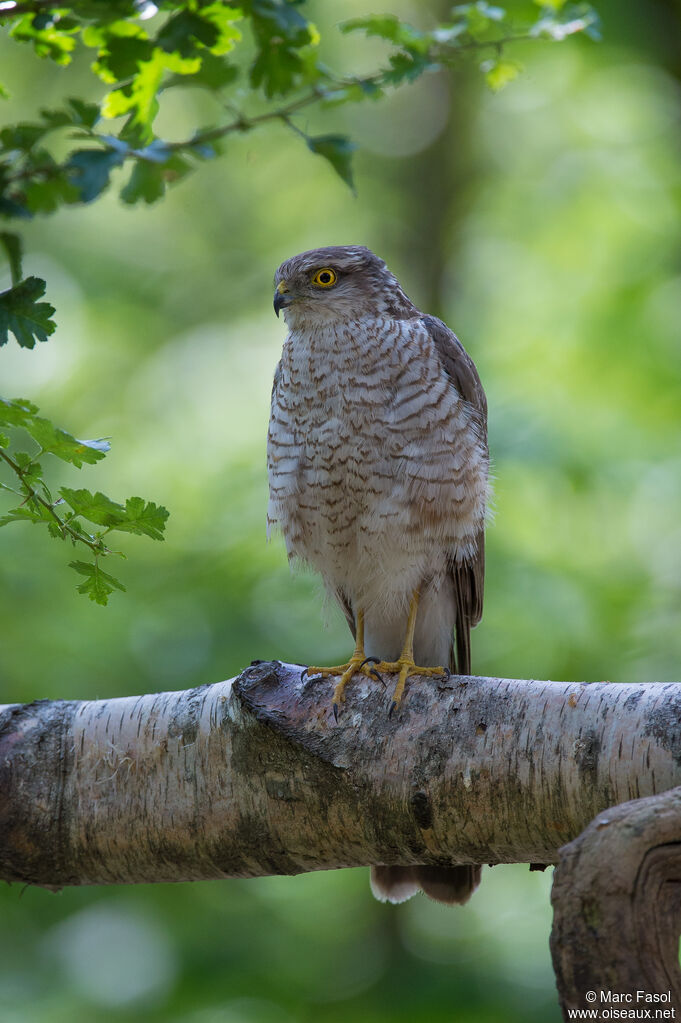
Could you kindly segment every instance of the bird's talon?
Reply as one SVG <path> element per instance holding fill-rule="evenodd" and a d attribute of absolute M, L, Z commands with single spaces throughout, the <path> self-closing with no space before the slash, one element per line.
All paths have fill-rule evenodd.
<path fill-rule="evenodd" d="M 338 722 L 341 705 L 345 700 L 345 689 L 356 674 L 363 674 L 374 681 L 378 681 L 385 690 L 386 686 L 383 673 L 399 675 L 393 694 L 389 718 L 401 704 L 406 684 L 410 676 L 419 676 L 430 677 L 449 675 L 443 667 L 420 667 L 415 664 L 411 647 L 413 635 L 413 623 L 417 602 L 414 598 L 410 612 L 409 640 L 397 661 L 387 661 L 375 656 L 365 656 L 363 643 L 364 639 L 363 616 L 358 614 L 356 645 L 355 651 L 347 663 L 330 667 L 307 666 L 301 673 L 301 680 L 306 678 L 311 682 L 321 681 L 332 676 L 339 678 L 332 695 L 332 704 L 335 722 Z"/>
<path fill-rule="evenodd" d="M 306 667 L 301 671 L 300 676 L 300 680 L 302 683 L 305 679 L 305 677 L 308 673 L 308 667 Z"/>

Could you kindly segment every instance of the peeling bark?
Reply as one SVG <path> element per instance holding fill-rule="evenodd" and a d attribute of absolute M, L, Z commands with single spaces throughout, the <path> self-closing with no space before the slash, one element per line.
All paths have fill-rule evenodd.
<path fill-rule="evenodd" d="M 330 682 L 300 680 L 300 668 L 274 662 L 251 666 L 235 680 L 186 691 L 89 702 L 41 702 L 0 708 L 0 878 L 46 886 L 171 881 L 281 874 L 380 863 L 557 862 L 559 848 L 577 836 L 605 807 L 681 786 L 681 684 L 584 684 L 459 677 L 410 683 L 402 707 L 388 720 L 389 697 L 378 684 L 362 677 L 352 681 L 338 724 L 332 719 Z"/>
<path fill-rule="evenodd" d="M 681 971 L 679 967 L 679 933 L 681 929 L 681 787 L 663 794 L 626 803 L 599 814 L 579 837 L 560 850 L 560 861 L 554 875 L 552 898 L 554 917 L 551 946 L 561 1005 L 566 1020 L 570 1009 L 603 1009 L 615 1006 L 630 1010 L 651 1010 L 650 1018 L 677 1018 L 681 1007 Z M 655 1016 L 656 1010 L 676 1010 L 677 1016 Z"/>

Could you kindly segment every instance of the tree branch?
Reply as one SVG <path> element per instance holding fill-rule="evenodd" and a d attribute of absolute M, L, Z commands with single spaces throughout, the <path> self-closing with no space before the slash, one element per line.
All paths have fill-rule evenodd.
<path fill-rule="evenodd" d="M 300 680 L 300 668 L 275 662 L 248 667 L 236 680 L 179 692 L 88 702 L 38 702 L 0 709 L 0 878 L 48 886 L 169 881 L 282 874 L 376 863 L 557 862 L 559 847 L 577 836 L 598 812 L 614 804 L 681 785 L 680 684 L 585 684 L 460 677 L 411 683 L 400 712 L 388 721 L 388 698 L 378 684 L 363 678 L 351 682 L 338 726 L 334 723 L 329 682 Z"/>

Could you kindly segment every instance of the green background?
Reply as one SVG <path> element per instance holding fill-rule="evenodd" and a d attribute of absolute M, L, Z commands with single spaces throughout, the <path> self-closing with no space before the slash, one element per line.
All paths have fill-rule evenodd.
<path fill-rule="evenodd" d="M 106 490 L 114 500 L 138 493 L 172 510 L 164 545 L 130 537 L 118 574 L 129 589 L 103 609 L 76 594 L 69 550 L 33 527 L 14 524 L 0 531 L 0 675 L 3 699 L 95 698 L 187 687 L 231 677 L 254 657 L 332 664 L 350 651 L 343 617 L 329 606 L 320 614 L 321 586 L 310 574 L 290 575 L 280 539 L 265 544 L 265 440 L 271 379 L 285 330 L 272 314 L 272 274 L 282 260 L 306 247 L 362 242 L 382 254 L 420 308 L 445 317 L 475 358 L 488 394 L 496 515 L 489 529 L 485 616 L 474 635 L 473 664 L 477 673 L 543 679 L 678 680 L 681 651 L 681 291 L 678 9 L 673 3 L 599 2 L 605 41 L 536 42 L 518 48 L 526 72 L 499 95 L 486 91 L 472 63 L 451 76 L 428 75 L 387 102 L 304 119 L 311 128 L 348 130 L 359 143 L 356 198 L 283 126 L 228 140 L 225 156 L 204 166 L 156 207 L 128 209 L 111 193 L 97 203 L 28 224 L 26 272 L 46 277 L 59 331 L 35 352 L 7 346 L 0 354 L 0 391 L 36 400 L 44 414 L 79 437 L 112 437 L 112 452 L 95 468 L 52 467 L 52 483 Z M 451 911 L 420 897 L 396 909 L 372 901 L 367 870 L 202 884 L 45 892 L 13 886 L 0 891 L 0 1017 L 2 1023 L 82 1020 L 254 1023 L 432 1021 L 551 1023 L 560 1019 L 548 950 L 550 876 L 516 865 L 485 870 L 481 888 L 467 907 Z M 13 95 L 0 108 L 8 121 L 94 87 L 84 55 L 65 73 L 2 37 L 0 70 Z M 329 62 L 344 70 L 369 70 L 385 52 L 379 43 L 339 37 L 336 22 L 368 10 L 365 0 L 310 5 Z M 169 96 L 160 116 L 163 135 L 184 138 L 209 111 L 199 96 Z M 437 4 L 391 2 L 388 8 L 417 24 L 432 25 Z"/>

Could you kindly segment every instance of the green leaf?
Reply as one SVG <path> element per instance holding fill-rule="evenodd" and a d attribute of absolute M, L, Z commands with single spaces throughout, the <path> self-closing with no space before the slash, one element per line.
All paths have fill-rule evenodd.
<path fill-rule="evenodd" d="M 84 582 L 77 586 L 78 592 L 87 595 L 89 599 L 102 606 L 107 606 L 109 595 L 116 589 L 125 592 L 125 587 L 120 581 L 110 574 L 102 570 L 97 563 L 88 563 L 80 561 L 70 562 L 69 566 L 85 578 Z"/>
<path fill-rule="evenodd" d="M 190 57 L 195 55 L 198 43 L 209 48 L 216 44 L 218 40 L 218 27 L 194 11 L 183 10 L 169 18 L 156 37 L 156 44 L 167 52 L 177 52 L 183 57 Z"/>
<path fill-rule="evenodd" d="M 142 160 L 137 160 L 127 183 L 121 191 L 120 195 L 123 201 L 132 205 L 141 199 L 150 204 L 161 198 L 165 192 L 164 170 L 162 165 Z"/>
<path fill-rule="evenodd" d="M 22 399 L 0 399 L 0 425 L 24 428 L 46 453 L 50 453 L 69 463 L 81 468 L 84 463 L 93 464 L 101 460 L 110 449 L 110 444 L 106 439 L 79 440 L 66 431 L 56 426 L 47 419 L 39 416 L 37 407 Z M 14 458 L 21 463 L 19 454 Z"/>
<path fill-rule="evenodd" d="M 256 58 L 251 68 L 250 79 L 254 88 L 262 86 L 267 97 L 286 94 L 303 81 L 312 80 L 318 73 L 315 62 L 306 60 L 306 51 L 318 43 L 319 37 L 315 29 L 295 8 L 294 4 L 280 0 L 244 0 L 243 7 L 250 14 L 258 51 Z"/>
<path fill-rule="evenodd" d="M 339 135 L 307 136 L 307 145 L 311 151 L 325 158 L 331 165 L 342 180 L 354 191 L 354 185 L 352 171 L 352 154 L 358 147 L 346 137 Z"/>
<path fill-rule="evenodd" d="M 56 130 L 74 126 L 88 128 L 84 120 L 92 120 L 95 111 L 89 109 L 92 105 L 69 100 L 65 109 L 57 110 L 41 110 L 39 122 L 23 122 L 8 126 L 0 132 L 0 144 L 10 155 L 10 166 L 18 163 L 19 153 L 23 154 L 16 182 L 1 199 L 2 211 L 9 216 L 28 216 L 40 212 L 51 212 L 66 203 L 72 203 L 78 200 L 78 195 L 69 180 L 66 170 L 42 144 L 47 135 Z"/>
<path fill-rule="evenodd" d="M 135 138 L 135 143 L 139 145 L 149 141 L 151 137 L 151 126 L 158 110 L 157 92 L 161 83 L 164 70 L 162 51 L 157 51 L 159 56 L 140 64 L 139 70 L 131 83 L 111 92 L 105 99 L 102 105 L 102 114 L 108 118 L 114 118 L 128 114 L 132 115 L 132 123 L 138 130 L 138 134 Z"/>
<path fill-rule="evenodd" d="M 24 472 L 28 471 L 34 461 L 29 453 L 17 451 L 14 456 L 15 461 Z"/>
<path fill-rule="evenodd" d="M 71 110 L 72 114 L 72 122 L 74 125 L 81 124 L 88 128 L 93 128 L 102 115 L 98 104 L 85 101 L 79 98 L 72 97 L 68 99 L 67 103 Z"/>
<path fill-rule="evenodd" d="M 255 89 L 262 85 L 266 95 L 269 99 L 276 95 L 283 95 L 289 92 L 295 87 L 297 79 L 302 73 L 304 66 L 300 56 L 292 49 L 277 43 L 269 43 L 261 49 L 252 66 L 250 76 L 251 83 Z"/>
<path fill-rule="evenodd" d="M 179 180 L 193 169 L 190 161 L 176 153 L 167 143 L 157 139 L 138 153 L 136 162 L 130 177 L 120 194 L 124 202 L 133 204 L 141 199 L 148 203 L 153 203 L 164 195 L 167 184 Z M 215 155 L 213 150 L 210 154 L 197 152 L 193 155 Z"/>
<path fill-rule="evenodd" d="M 42 467 L 40 463 L 33 460 L 32 456 L 26 455 L 27 462 L 23 465 L 23 471 L 21 481 L 26 487 L 32 489 L 38 487 L 46 490 L 42 477 Z M 42 494 L 49 500 L 49 495 Z M 27 496 L 34 496 L 29 494 Z"/>
<path fill-rule="evenodd" d="M 125 510 L 123 506 L 113 501 L 104 494 L 100 492 L 93 494 L 88 489 L 80 489 L 76 490 L 69 488 L 61 487 L 60 494 L 73 510 L 77 514 L 98 525 L 113 527 L 125 519 Z"/>
<path fill-rule="evenodd" d="M 49 11 L 44 14 L 29 13 L 14 24 L 10 31 L 10 36 L 19 41 L 32 43 L 38 56 L 52 59 L 56 64 L 64 66 L 71 62 L 71 54 L 75 47 L 76 43 L 73 33 L 75 29 L 68 24 L 60 27 L 60 22 L 56 22 Z"/>
<path fill-rule="evenodd" d="M 40 121 L 32 122 L 22 122 L 7 126 L 0 131 L 0 142 L 6 150 L 19 150 L 29 153 L 49 133 L 59 128 L 77 126 L 91 128 L 99 117 L 99 108 L 96 104 L 88 103 L 78 99 L 69 99 L 65 109 L 57 110 L 44 109 L 40 111 Z M 40 155 L 47 156 L 54 162 L 44 150 Z"/>
<path fill-rule="evenodd" d="M 425 35 L 393 15 L 373 16 L 357 18 L 344 23 L 341 28 L 344 33 L 362 30 L 368 35 L 381 37 L 399 47 L 399 51 L 390 55 L 389 60 L 390 67 L 382 73 L 380 80 L 382 85 L 397 86 L 406 81 L 411 81 L 419 77 L 422 73 L 435 65 L 429 54 L 435 36 Z"/>
<path fill-rule="evenodd" d="M 390 14 L 379 16 L 372 15 L 348 20 L 340 25 L 341 31 L 345 34 L 363 29 L 368 36 L 377 36 L 405 48 L 426 52 L 429 47 L 429 40 L 427 36 L 415 29 L 410 25 L 401 21 L 397 16 Z"/>
<path fill-rule="evenodd" d="M 36 340 L 44 343 L 57 327 L 51 317 L 56 310 L 49 303 L 36 301 L 44 294 L 46 286 L 43 280 L 33 276 L 27 278 L 18 285 L 0 294 L 0 346 L 7 343 L 9 330 L 13 333 L 20 346 L 33 349 Z"/>
<path fill-rule="evenodd" d="M 481 64 L 481 69 L 485 74 L 485 78 L 487 83 L 493 91 L 498 92 L 517 77 L 524 67 L 518 62 L 504 59 L 486 61 Z"/>
<path fill-rule="evenodd" d="M 55 211 L 64 204 L 72 204 L 80 200 L 80 192 L 69 179 L 67 169 L 59 166 L 52 158 L 45 154 L 46 159 L 41 159 L 46 176 L 42 177 L 42 172 L 35 166 L 36 179 L 30 181 L 24 189 L 24 198 L 27 208 L 31 214 L 42 213 L 50 213 Z"/>
<path fill-rule="evenodd" d="M 201 55 L 201 66 L 191 76 L 179 75 L 171 75 L 163 84 L 163 90 L 172 87 L 192 85 L 208 88 L 215 91 L 233 83 L 238 78 L 239 69 L 234 65 L 208 51 L 204 51 Z"/>
<path fill-rule="evenodd" d="M 108 528 L 147 536 L 157 540 L 163 540 L 163 532 L 169 514 L 166 509 L 137 497 L 127 499 L 125 507 L 113 501 L 101 492 L 93 494 L 85 489 L 74 490 L 63 486 L 59 492 L 75 513 L 91 522 Z"/>
<path fill-rule="evenodd" d="M 13 287 L 16 287 L 21 281 L 23 275 L 22 270 L 22 245 L 20 237 L 17 234 L 4 231 L 0 233 L 0 243 L 5 250 L 10 267 L 11 279 Z"/>
<path fill-rule="evenodd" d="M 48 129 L 51 130 L 71 125 L 73 121 L 72 113 L 68 113 L 64 110 L 60 110 L 40 109 L 40 115 Z"/>
<path fill-rule="evenodd" d="M 168 510 L 151 502 L 145 502 L 141 497 L 131 497 L 126 500 L 125 510 L 127 518 L 126 522 L 116 526 L 117 529 L 141 535 L 145 535 L 156 540 L 164 540 L 163 534 L 169 514 Z"/>
<path fill-rule="evenodd" d="M 393 53 L 389 58 L 390 68 L 382 74 L 383 82 L 396 87 L 406 81 L 414 81 L 427 70 L 435 66 L 428 56 L 414 51 Z"/>
<path fill-rule="evenodd" d="M 109 93 L 102 105 L 102 114 L 108 118 L 114 118 L 128 114 L 130 118 L 121 136 L 137 147 L 147 144 L 153 137 L 152 125 L 158 111 L 159 105 L 157 95 L 161 87 L 165 71 L 172 71 L 180 75 L 191 75 L 198 71 L 201 65 L 201 57 L 192 57 L 186 58 L 176 53 L 168 53 L 157 47 L 149 59 L 139 63 L 138 69 L 132 80 Z"/>
<path fill-rule="evenodd" d="M 0 215 L 9 219 L 14 218 L 21 218 L 30 219 L 32 215 L 25 205 L 20 202 L 16 201 L 16 197 L 12 198 L 0 195 Z"/>
<path fill-rule="evenodd" d="M 18 150 L 27 152 L 35 146 L 37 142 L 45 136 L 50 129 L 49 125 L 42 123 L 19 122 L 8 126 L 0 130 L 0 143 L 5 150 Z"/>
<path fill-rule="evenodd" d="M 72 154 L 66 165 L 72 183 L 78 191 L 80 200 L 84 203 L 89 203 L 99 196 L 109 185 L 111 171 L 124 162 L 128 149 L 126 145 L 116 140 L 118 144 L 117 148 L 79 150 Z"/>
<path fill-rule="evenodd" d="M 215 2 L 207 4 L 201 8 L 201 14 L 203 18 L 210 21 L 217 29 L 218 34 L 215 43 L 210 47 L 211 53 L 217 56 L 225 54 L 233 49 L 237 41 L 241 40 L 242 36 L 241 32 L 234 23 L 242 18 L 242 12 L 239 7 L 229 7 L 221 0 L 215 0 Z"/>
<path fill-rule="evenodd" d="M 293 46 L 301 47 L 312 41 L 313 37 L 311 27 L 304 17 L 295 8 L 294 4 L 285 0 L 251 0 L 243 5 L 249 12 L 253 21 L 256 33 L 265 34 L 281 38 Z"/>
<path fill-rule="evenodd" d="M 9 426 L 22 426 L 34 415 L 38 413 L 38 407 L 26 399 L 21 398 L 11 399 L 0 398 L 0 423 Z"/>
<path fill-rule="evenodd" d="M 51 519 L 49 512 L 42 505 L 36 504 L 25 504 L 11 510 L 0 518 L 0 527 L 16 521 L 29 522 L 36 524 L 42 523 Z"/>
<path fill-rule="evenodd" d="M 137 203 L 141 198 L 146 203 L 153 203 L 166 192 L 166 185 L 183 177 L 191 171 L 192 165 L 186 158 L 177 153 L 169 143 L 160 138 L 156 138 L 142 149 L 136 152 L 137 161 L 126 186 L 120 192 L 124 203 Z M 216 149 L 206 152 L 205 147 L 195 147 L 192 151 L 196 157 L 213 157 Z"/>
<path fill-rule="evenodd" d="M 64 430 L 44 418 L 35 416 L 29 423 L 23 425 L 45 452 L 53 454 L 62 460 L 81 468 L 83 464 L 94 464 L 102 459 L 110 448 L 109 442 L 104 440 L 78 440 Z"/>
<path fill-rule="evenodd" d="M 86 46 L 95 46 L 98 50 L 97 59 L 91 68 L 106 84 L 111 84 L 134 77 L 138 72 L 140 64 L 150 58 L 153 52 L 154 45 L 142 27 L 127 21 L 116 21 L 106 26 L 99 25 L 87 27 L 83 32 L 82 37 Z"/>

